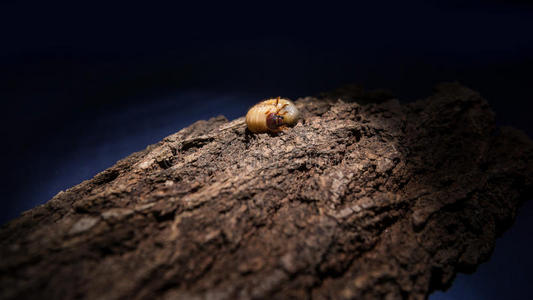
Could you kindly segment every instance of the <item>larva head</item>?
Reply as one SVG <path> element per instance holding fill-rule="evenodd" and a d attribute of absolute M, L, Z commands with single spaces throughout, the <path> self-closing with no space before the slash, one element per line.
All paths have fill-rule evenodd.
<path fill-rule="evenodd" d="M 275 131 L 277 131 L 280 126 L 284 125 L 284 120 L 283 116 L 280 115 L 275 113 L 270 113 L 267 115 L 266 122 L 267 126 L 270 130 Z"/>

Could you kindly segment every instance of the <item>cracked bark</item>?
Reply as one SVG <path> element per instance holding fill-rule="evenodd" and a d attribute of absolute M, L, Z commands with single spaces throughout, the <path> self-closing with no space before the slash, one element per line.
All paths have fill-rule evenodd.
<path fill-rule="evenodd" d="M 229 122 L 222 116 L 196 123 L 139 152 L 133 154 L 93 178 L 56 195 L 53 199 L 3 226 L 0 231 L 0 294 L 2 299 L 38 298 L 59 299 L 141 299 L 148 298 L 177 299 L 298 299 L 425 298 L 431 291 L 448 287 L 457 272 L 470 272 L 490 256 L 496 237 L 511 224 L 522 200 L 532 196 L 533 144 L 522 132 L 509 128 L 495 128 L 491 110 L 478 93 L 456 84 L 443 84 L 426 100 L 403 105 L 384 92 L 365 92 L 354 88 L 342 89 L 317 98 L 309 97 L 295 101 L 304 116 L 298 125 L 278 135 L 252 134 L 246 131 L 242 118 Z"/>

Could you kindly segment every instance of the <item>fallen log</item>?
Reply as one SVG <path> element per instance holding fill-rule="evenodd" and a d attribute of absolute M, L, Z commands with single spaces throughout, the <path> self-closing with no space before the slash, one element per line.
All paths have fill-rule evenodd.
<path fill-rule="evenodd" d="M 498 235 L 511 225 L 521 202 L 532 195 L 533 143 L 524 133 L 511 128 L 496 128 L 493 115 L 486 101 L 477 93 L 457 83 L 438 85 L 435 94 L 424 100 L 403 105 L 386 93 L 371 93 L 355 89 L 344 89 L 317 97 L 307 97 L 294 101 L 302 114 L 302 120 L 294 127 L 277 134 L 253 134 L 247 130 L 243 117 L 229 122 L 222 116 L 195 123 L 158 143 L 125 158 L 93 178 L 58 194 L 45 204 L 28 211 L 0 228 L 0 295 L 2 299 L 289 299 L 360 299 L 393 298 L 424 299 L 434 290 L 448 288 L 457 272 L 472 272 L 480 262 L 488 260 Z"/>

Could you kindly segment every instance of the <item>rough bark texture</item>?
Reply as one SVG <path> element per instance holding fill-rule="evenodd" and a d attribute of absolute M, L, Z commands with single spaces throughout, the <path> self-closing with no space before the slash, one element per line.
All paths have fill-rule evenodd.
<path fill-rule="evenodd" d="M 485 101 L 475 92 L 456 84 L 443 84 L 426 100 L 404 105 L 388 98 L 388 93 L 364 93 L 356 89 L 340 90 L 317 99 L 309 97 L 296 102 L 304 118 L 297 126 L 277 135 L 247 133 L 241 118 L 229 123 L 223 116 L 198 122 L 127 158 L 89 180 L 58 194 L 46 204 L 32 209 L 0 229 L 0 298 L 95 299 L 297 299 L 425 298 L 433 289 L 447 288 L 458 271 L 471 271 L 490 256 L 496 237 L 512 222 L 521 201 L 532 194 L 533 150 L 531 141 L 521 132 L 509 128 L 495 129 L 492 112 Z M 378 99 L 379 104 L 357 104 Z"/>

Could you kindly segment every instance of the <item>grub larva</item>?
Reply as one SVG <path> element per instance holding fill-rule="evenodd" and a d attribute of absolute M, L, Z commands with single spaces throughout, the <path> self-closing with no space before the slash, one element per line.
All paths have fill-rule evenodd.
<path fill-rule="evenodd" d="M 246 116 L 246 123 L 250 131 L 256 133 L 262 133 L 267 132 L 276 133 L 296 124 L 299 117 L 299 112 L 294 103 L 289 100 L 278 97 L 279 98 L 265 100 L 254 105 L 248 112 Z"/>

